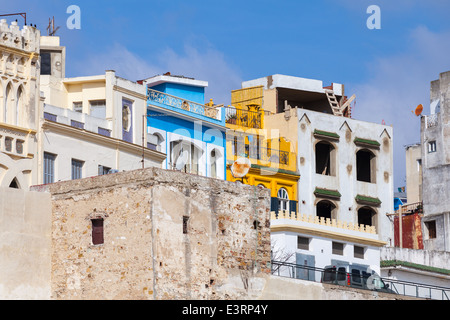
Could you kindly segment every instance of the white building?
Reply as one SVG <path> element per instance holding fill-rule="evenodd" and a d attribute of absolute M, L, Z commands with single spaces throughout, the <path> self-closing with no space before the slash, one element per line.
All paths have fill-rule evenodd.
<path fill-rule="evenodd" d="M 298 184 L 298 213 L 304 217 L 302 221 L 295 219 L 285 219 L 275 216 L 272 220 L 272 238 L 279 247 L 277 251 L 294 252 L 288 262 L 322 268 L 335 262 L 368 266 L 373 270 L 379 272 L 379 253 L 380 247 L 393 242 L 393 226 L 386 214 L 392 212 L 393 204 L 393 129 L 388 126 L 351 119 L 351 103 L 354 97 L 346 97 L 343 85 L 334 83 L 324 88 L 322 81 L 281 75 L 273 75 L 266 77 L 244 82 L 241 87 L 263 86 L 264 110 L 271 112 L 265 115 L 265 130 L 278 130 L 279 135 L 296 145 L 297 161 L 300 177 Z"/>
<path fill-rule="evenodd" d="M 40 31 L 30 26 L 24 26 L 21 30 L 16 21 L 8 25 L 6 19 L 1 19 L 0 24 L 0 187 L 27 188 L 37 182 L 37 177 L 32 174 L 37 168 L 39 155 L 37 142 L 39 127 L 39 61 Z"/>
<path fill-rule="evenodd" d="M 43 184 L 59 181 L 99 175 L 114 172 L 132 170 L 152 166 L 160 167 L 165 158 L 165 154 L 148 148 L 145 123 L 146 107 L 146 88 L 142 85 L 116 76 L 114 71 L 108 70 L 104 75 L 69 78 L 64 77 L 65 62 L 64 49 L 59 43 L 59 37 L 41 37 L 41 56 L 45 57 L 47 67 L 41 71 L 41 89 L 44 106 L 42 121 L 43 136 L 40 142 L 44 155 L 39 167 L 43 174 L 38 181 Z"/>

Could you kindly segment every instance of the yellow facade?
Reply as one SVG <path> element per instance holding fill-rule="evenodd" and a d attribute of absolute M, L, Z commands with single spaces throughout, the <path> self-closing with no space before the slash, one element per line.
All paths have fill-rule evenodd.
<path fill-rule="evenodd" d="M 284 189 L 287 193 L 289 200 L 296 207 L 298 199 L 297 182 L 300 177 L 297 170 L 296 144 L 279 135 L 279 130 L 269 130 L 264 127 L 264 116 L 266 112 L 261 108 L 263 101 L 263 86 L 234 90 L 231 94 L 232 107 L 228 107 L 226 120 L 227 132 L 227 181 L 241 181 L 246 184 L 257 186 L 263 186 L 270 189 L 272 198 L 277 198 L 280 189 Z M 231 166 L 237 159 L 242 157 L 249 158 L 252 166 L 245 178 L 234 178 L 231 172 Z"/>

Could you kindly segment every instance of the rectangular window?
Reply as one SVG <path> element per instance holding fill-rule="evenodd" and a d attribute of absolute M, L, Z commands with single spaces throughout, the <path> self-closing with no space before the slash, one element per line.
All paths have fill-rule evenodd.
<path fill-rule="evenodd" d="M 56 155 L 44 152 L 44 167 L 43 182 L 44 184 L 53 183 L 55 178 L 54 172 L 55 170 L 55 163 Z"/>
<path fill-rule="evenodd" d="M 71 126 L 76 128 L 83 129 L 84 129 L 84 123 L 74 120 L 71 120 Z"/>
<path fill-rule="evenodd" d="M 51 75 L 51 53 L 49 52 L 42 52 L 42 50 L 40 54 L 41 58 L 41 75 Z"/>
<path fill-rule="evenodd" d="M 436 141 L 432 141 L 428 143 L 428 153 L 436 152 Z"/>
<path fill-rule="evenodd" d="M 99 165 L 98 168 L 98 175 L 104 175 L 109 174 L 109 173 L 111 169 L 111 168 L 105 166 Z"/>
<path fill-rule="evenodd" d="M 332 254 L 341 255 L 343 255 L 344 245 L 343 243 L 333 242 L 332 243 Z"/>
<path fill-rule="evenodd" d="M 357 258 L 364 259 L 364 255 L 365 249 L 364 247 L 354 246 L 354 257 Z"/>
<path fill-rule="evenodd" d="M 22 154 L 23 152 L 24 141 L 22 140 L 17 140 L 16 143 L 16 151 L 18 154 Z"/>
<path fill-rule="evenodd" d="M 71 167 L 72 171 L 71 175 L 72 179 L 73 180 L 82 178 L 82 170 L 84 163 L 83 161 L 72 159 L 72 163 Z"/>
<path fill-rule="evenodd" d="M 82 113 L 83 109 L 83 103 L 80 101 L 77 101 L 73 102 L 73 111 L 80 113 Z"/>
<path fill-rule="evenodd" d="M 309 245 L 310 239 L 305 237 L 298 236 L 297 239 L 297 244 L 298 249 L 307 250 L 309 250 Z"/>
<path fill-rule="evenodd" d="M 183 234 L 187 234 L 188 232 L 188 223 L 189 217 L 187 216 L 183 216 Z"/>
<path fill-rule="evenodd" d="M 93 101 L 89 101 L 90 105 L 90 115 L 98 118 L 105 119 L 106 117 L 106 100 L 97 100 Z"/>
<path fill-rule="evenodd" d="M 428 239 L 432 239 L 436 238 L 436 221 L 429 221 L 424 223 L 427 229 L 428 233 Z"/>
<path fill-rule="evenodd" d="M 103 219 L 93 219 L 91 220 L 92 224 L 92 244 L 95 245 L 103 244 L 104 242 L 104 234 Z"/>
<path fill-rule="evenodd" d="M 12 152 L 12 143 L 13 139 L 10 137 L 5 137 L 5 150 L 8 152 Z"/>

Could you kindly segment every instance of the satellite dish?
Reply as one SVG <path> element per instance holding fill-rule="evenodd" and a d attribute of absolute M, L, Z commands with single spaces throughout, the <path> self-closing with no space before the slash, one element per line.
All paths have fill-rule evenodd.
<path fill-rule="evenodd" d="M 175 164 L 176 170 L 177 170 L 181 171 L 184 167 L 188 160 L 188 154 L 187 150 L 183 150 L 177 159 Z"/>
<path fill-rule="evenodd" d="M 421 104 L 419 104 L 416 108 L 414 112 L 416 116 L 418 116 L 422 113 L 423 109 L 423 105 Z"/>
<path fill-rule="evenodd" d="M 251 163 L 249 159 L 247 158 L 240 158 L 235 161 L 231 167 L 231 173 L 233 177 L 238 178 L 243 178 L 249 171 L 251 167 Z"/>

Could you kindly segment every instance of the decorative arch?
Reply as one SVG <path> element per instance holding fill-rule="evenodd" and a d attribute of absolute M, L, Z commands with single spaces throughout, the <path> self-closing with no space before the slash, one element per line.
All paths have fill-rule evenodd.
<path fill-rule="evenodd" d="M 363 225 L 373 226 L 377 227 L 377 212 L 374 208 L 367 206 L 361 206 L 357 211 L 357 219 L 358 225 L 364 224 Z"/>
<path fill-rule="evenodd" d="M 374 183 L 376 182 L 376 156 L 371 150 L 367 149 L 359 149 L 356 154 L 356 174 L 357 180 L 365 182 Z"/>
<path fill-rule="evenodd" d="M 336 146 L 330 142 L 324 140 L 320 140 L 315 143 L 314 147 L 315 153 L 315 163 L 316 173 L 324 175 L 335 176 L 336 174 Z"/>
<path fill-rule="evenodd" d="M 13 124 L 12 123 L 14 122 L 12 120 L 14 113 L 13 114 L 14 108 L 14 93 L 13 86 L 11 82 L 8 82 L 5 87 L 5 92 L 3 102 L 4 100 L 3 106 L 4 104 L 3 113 L 3 118 L 5 123 Z"/>
<path fill-rule="evenodd" d="M 15 118 L 15 125 L 19 126 L 24 125 L 25 107 L 24 103 L 25 101 L 25 90 L 23 85 L 22 84 L 18 86 L 16 97 Z"/>
<path fill-rule="evenodd" d="M 283 187 L 279 189 L 277 193 L 278 203 L 279 203 L 278 207 L 280 211 L 289 211 L 290 209 L 289 204 L 290 198 L 289 200 L 289 195 L 288 191 L 284 188 Z"/>
<path fill-rule="evenodd" d="M 326 200 L 320 200 L 316 205 L 316 216 L 327 219 L 337 219 L 337 207 L 332 201 Z"/>

